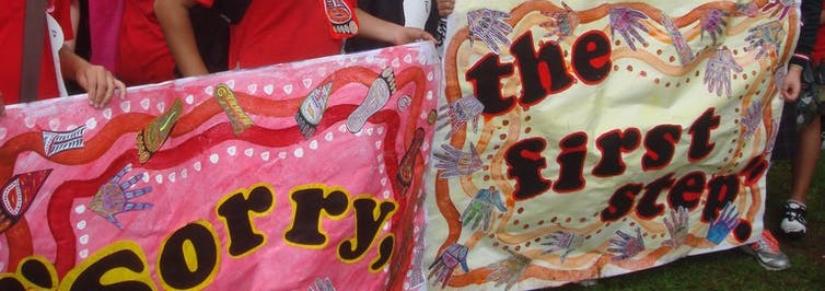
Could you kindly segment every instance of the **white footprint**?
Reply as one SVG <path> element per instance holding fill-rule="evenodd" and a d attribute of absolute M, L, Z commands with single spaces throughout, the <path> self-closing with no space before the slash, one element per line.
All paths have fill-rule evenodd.
<path fill-rule="evenodd" d="M 386 105 L 390 96 L 394 94 L 396 90 L 395 76 L 391 68 L 386 68 L 376 80 L 371 85 L 367 95 L 363 101 L 348 118 L 346 125 L 349 132 L 356 133 L 360 131 L 363 127 L 368 119 Z"/>

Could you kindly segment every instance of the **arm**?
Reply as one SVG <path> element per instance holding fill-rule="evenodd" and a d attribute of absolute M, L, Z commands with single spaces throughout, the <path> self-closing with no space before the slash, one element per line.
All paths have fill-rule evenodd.
<path fill-rule="evenodd" d="M 114 77 L 111 72 L 100 66 L 91 64 L 74 53 L 68 46 L 64 45 L 59 51 L 59 56 L 61 64 L 61 72 L 65 78 L 76 81 L 82 87 L 87 91 L 90 100 L 90 104 L 97 108 L 100 108 L 109 102 L 118 89 L 122 97 L 126 92 L 125 85 Z"/>
<path fill-rule="evenodd" d="M 356 9 L 356 14 L 360 22 L 358 36 L 399 45 L 421 40 L 425 40 L 434 41 L 434 38 L 428 33 L 420 29 L 405 27 L 379 19 L 367 13 L 360 9 Z"/>
<path fill-rule="evenodd" d="M 801 67 L 805 64 L 810 61 L 810 55 L 813 49 L 815 43 L 818 30 L 820 24 L 821 12 L 821 0 L 803 0 L 801 8 L 802 16 L 801 20 L 803 24 L 800 33 L 796 48 L 790 63 Z"/>
<path fill-rule="evenodd" d="M 162 29 L 171 52 L 182 75 L 186 76 L 207 75 L 208 71 L 204 62 L 197 48 L 192 26 L 190 21 L 188 9 L 196 5 L 195 0 L 155 0 L 154 6 L 154 10 Z"/>
<path fill-rule="evenodd" d="M 816 41 L 816 38 L 822 17 L 821 0 L 803 0 L 801 9 L 802 13 L 802 22 L 803 24 L 793 57 L 791 58 L 789 70 L 783 82 L 782 91 L 782 95 L 786 101 L 793 101 L 797 99 L 801 89 L 801 74 L 805 65 L 810 65 L 810 56 Z"/>

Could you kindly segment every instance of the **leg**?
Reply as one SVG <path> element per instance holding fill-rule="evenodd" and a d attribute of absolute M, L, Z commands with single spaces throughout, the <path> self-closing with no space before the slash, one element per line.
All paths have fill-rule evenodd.
<path fill-rule="evenodd" d="M 797 152 L 793 158 L 793 177 L 791 197 L 785 204 L 783 217 L 780 223 L 780 227 L 787 236 L 794 238 L 800 238 L 804 236 L 807 231 L 806 208 L 805 203 L 806 197 L 816 166 L 820 151 L 820 131 L 821 125 L 820 116 L 815 116 L 808 125 L 800 130 L 797 145 Z"/>
<path fill-rule="evenodd" d="M 797 152 L 793 158 L 793 168 L 792 166 L 793 181 L 791 195 L 791 199 L 801 203 L 805 203 L 807 193 L 814 173 L 821 149 L 821 142 L 820 138 L 821 122 L 819 117 L 816 117 L 806 126 L 801 130 L 797 146 Z"/>

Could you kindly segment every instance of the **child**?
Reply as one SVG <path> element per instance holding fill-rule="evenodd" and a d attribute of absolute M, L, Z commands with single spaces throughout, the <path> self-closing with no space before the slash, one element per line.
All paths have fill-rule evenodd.
<path fill-rule="evenodd" d="M 358 8 L 372 15 L 387 21 L 408 27 L 423 29 L 433 36 L 437 39 L 442 39 L 444 35 L 439 35 L 438 27 L 441 20 L 440 16 L 448 10 L 447 6 L 452 7 L 453 0 L 438 0 L 438 4 L 432 2 L 434 0 L 358 0 Z M 392 45 L 359 37 L 355 37 L 346 41 L 345 52 L 355 52 L 384 47 Z"/>
<path fill-rule="evenodd" d="M 794 55 L 791 60 L 789 71 L 784 80 L 781 90 L 782 96 L 787 100 L 794 100 L 798 96 L 800 89 L 800 77 L 803 67 L 809 66 L 810 57 L 813 46 L 816 39 L 820 20 L 820 12 L 822 4 L 822 0 L 804 0 L 802 3 L 802 22 L 803 24 L 797 44 Z M 761 265 L 768 270 L 783 270 L 790 267 L 790 262 L 787 256 L 780 250 L 778 241 L 773 236 L 770 231 L 764 230 L 758 241 L 750 245 L 743 247 L 743 250 L 753 254 Z"/>
<path fill-rule="evenodd" d="M 825 110 L 825 92 L 819 87 L 825 85 L 825 81 L 823 73 L 825 56 L 825 25 L 819 24 L 815 42 L 809 41 L 813 46 L 813 51 L 808 63 L 790 65 L 791 69 L 784 82 L 783 95 L 787 101 L 795 101 L 796 113 L 795 117 L 797 139 L 795 152 L 792 159 L 792 173 L 793 179 L 790 199 L 784 204 L 784 214 L 780 224 L 781 231 L 789 237 L 798 238 L 803 237 L 807 230 L 806 211 L 806 196 L 814 173 L 821 149 L 821 118 Z M 818 8 L 817 13 L 820 23 L 825 23 L 825 14 Z"/>
<path fill-rule="evenodd" d="M 111 73 L 100 66 L 92 65 L 72 52 L 70 48 L 64 45 L 64 39 L 73 39 L 73 34 L 69 13 L 69 2 L 65 0 L 48 0 L 43 20 L 47 30 L 44 35 L 41 57 L 37 92 L 32 94 L 35 100 L 67 95 L 63 81 L 63 77 L 77 81 L 82 88 L 87 91 L 91 105 L 100 108 L 108 102 L 117 90 L 125 93 L 125 85 L 113 77 Z M 0 71 L 0 90 L 2 97 L 1 107 L 6 104 L 12 104 L 27 100 L 22 98 L 21 86 L 23 66 L 24 23 L 26 18 L 26 5 L 31 5 L 36 1 L 16 0 L 7 0 L 4 9 L 0 10 L 0 19 L 4 20 L 0 28 L 0 43 L 9 44 L 0 46 L 0 62 L 7 68 Z"/>
<path fill-rule="evenodd" d="M 234 21 L 230 34 L 229 59 L 229 68 L 248 68 L 331 55 L 339 53 L 344 39 L 357 35 L 395 44 L 403 44 L 420 39 L 433 40 L 429 34 L 420 29 L 408 28 L 378 19 L 356 8 L 353 0 L 248 0 L 248 7 L 239 10 L 246 12 L 237 13 L 237 7 L 231 7 L 236 13 L 228 17 Z M 219 0 L 155 0 L 155 10 L 165 33 L 169 46 L 183 76 L 189 76 L 206 74 L 207 70 L 196 48 L 187 9 L 195 5 L 226 7 L 230 5 L 240 5 L 241 1 L 223 3 Z"/>

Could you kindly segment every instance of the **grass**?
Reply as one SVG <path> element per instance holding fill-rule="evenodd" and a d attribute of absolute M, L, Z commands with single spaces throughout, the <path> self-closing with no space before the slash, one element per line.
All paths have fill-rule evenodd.
<path fill-rule="evenodd" d="M 564 290 L 688 290 L 692 289 L 705 290 L 825 290 L 825 222 L 825 159 L 821 159 L 808 196 L 808 234 L 803 240 L 791 241 L 779 237 L 783 251 L 791 258 L 792 266 L 789 270 L 776 272 L 764 270 L 752 257 L 738 250 L 733 250 L 685 258 L 674 263 L 657 268 L 617 277 L 599 280 L 595 286 L 587 287 L 571 284 L 560 288 Z M 768 174 L 768 186 L 766 227 L 772 230 L 778 230 L 778 223 L 781 216 L 781 206 L 788 197 L 791 179 L 789 162 L 781 161 L 775 163 Z"/>

